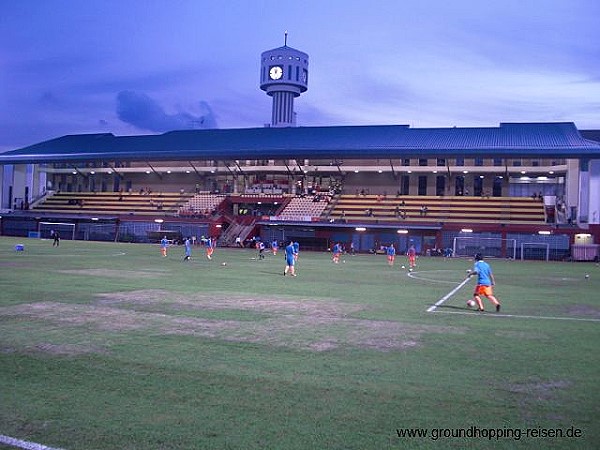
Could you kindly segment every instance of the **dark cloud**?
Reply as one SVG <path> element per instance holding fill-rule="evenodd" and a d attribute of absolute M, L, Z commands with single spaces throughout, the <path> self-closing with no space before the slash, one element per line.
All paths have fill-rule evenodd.
<path fill-rule="evenodd" d="M 209 105 L 205 102 L 200 102 L 199 107 L 206 113 L 202 115 L 194 115 L 188 112 L 180 112 L 176 114 L 167 114 L 162 106 L 145 94 L 132 91 L 121 91 L 117 96 L 117 114 L 120 120 L 141 129 L 156 132 L 163 132 L 175 130 L 190 129 L 202 129 L 217 128 L 215 117 Z"/>

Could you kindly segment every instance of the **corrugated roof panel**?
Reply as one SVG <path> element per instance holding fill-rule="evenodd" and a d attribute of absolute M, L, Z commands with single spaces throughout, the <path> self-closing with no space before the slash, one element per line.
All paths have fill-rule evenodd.
<path fill-rule="evenodd" d="M 328 127 L 263 128 L 171 131 L 160 135 L 124 136 L 117 137 L 111 134 L 68 135 L 9 152 L 0 155 L 0 163 L 66 161 L 98 159 L 110 160 L 179 159 L 243 159 L 266 158 L 270 159 L 289 158 L 370 158 L 435 157 L 441 153 L 465 156 L 509 157 L 530 156 L 579 157 L 600 158 L 600 144 L 583 138 L 573 123 L 503 123 L 497 128 L 410 128 L 406 126 L 350 126 Z"/>

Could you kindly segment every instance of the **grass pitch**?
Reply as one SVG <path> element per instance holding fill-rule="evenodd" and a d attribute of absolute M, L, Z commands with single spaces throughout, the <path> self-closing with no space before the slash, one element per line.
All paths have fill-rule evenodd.
<path fill-rule="evenodd" d="M 490 260 L 498 283 L 494 292 L 503 304 L 501 313 L 477 313 L 465 307 L 475 280 L 470 281 L 431 312 L 425 311 L 460 285 L 473 262 L 462 259 L 420 258 L 414 273 L 401 269 L 402 256 L 391 269 L 382 255 L 346 256 L 335 266 L 327 253 L 300 252 L 296 278 L 283 276 L 283 253 L 259 261 L 252 250 L 217 249 L 212 262 L 196 247 L 191 261 L 183 261 L 183 248 L 171 248 L 167 258 L 161 258 L 158 246 L 67 241 L 54 248 L 51 241 L 0 237 L 0 435 L 67 449 L 370 449 L 423 448 L 595 448 L 600 440 L 600 390 L 596 387 L 600 365 L 600 268 L 594 263 L 557 263 Z M 24 243 L 25 252 L 15 252 L 16 243 Z"/>

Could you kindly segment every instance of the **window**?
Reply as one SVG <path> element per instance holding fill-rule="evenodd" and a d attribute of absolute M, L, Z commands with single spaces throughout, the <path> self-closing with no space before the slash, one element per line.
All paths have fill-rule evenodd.
<path fill-rule="evenodd" d="M 463 157 L 460 157 L 456 158 L 456 166 L 464 166 L 464 159 Z"/>
<path fill-rule="evenodd" d="M 476 157 L 474 160 L 474 165 L 477 166 L 483 166 L 484 164 L 484 159 L 481 157 Z"/>
<path fill-rule="evenodd" d="M 439 175 L 436 178 L 436 195 L 439 196 L 443 196 L 445 191 L 446 177 L 447 176 Z"/>
<path fill-rule="evenodd" d="M 423 175 L 418 177 L 418 195 L 423 196 L 427 195 L 427 178 L 429 178 L 425 175 Z"/>
<path fill-rule="evenodd" d="M 402 175 L 401 182 L 401 188 L 400 190 L 401 194 L 405 195 L 409 195 L 410 180 L 410 176 L 408 175 Z"/>
<path fill-rule="evenodd" d="M 503 164 L 502 158 L 494 158 L 493 161 L 493 165 L 496 166 L 502 166 Z"/>
<path fill-rule="evenodd" d="M 460 175 L 456 176 L 455 183 L 455 195 L 460 196 L 464 195 L 464 176 Z"/>
<path fill-rule="evenodd" d="M 495 197 L 499 197 L 502 196 L 502 192 L 503 178 L 498 176 L 494 178 L 493 185 L 492 195 Z"/>
<path fill-rule="evenodd" d="M 419 166 L 427 166 L 428 164 L 428 160 L 425 158 L 419 158 L 418 163 Z"/>
<path fill-rule="evenodd" d="M 477 177 L 475 177 L 473 181 L 473 187 L 474 193 L 473 191 L 474 196 L 478 196 L 476 197 L 482 196 L 483 190 L 483 178 Z"/>
<path fill-rule="evenodd" d="M 444 158 L 437 158 L 437 166 L 445 166 L 446 164 L 446 159 Z"/>

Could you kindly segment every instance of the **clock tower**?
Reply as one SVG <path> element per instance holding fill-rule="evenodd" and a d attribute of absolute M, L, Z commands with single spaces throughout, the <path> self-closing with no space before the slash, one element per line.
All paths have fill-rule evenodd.
<path fill-rule="evenodd" d="M 260 88 L 273 98 L 271 127 L 290 127 L 296 125 L 295 115 L 293 105 L 294 99 L 307 90 L 308 76 L 308 54 L 287 46 L 287 33 L 286 31 L 284 46 L 263 52 L 261 58 Z"/>

